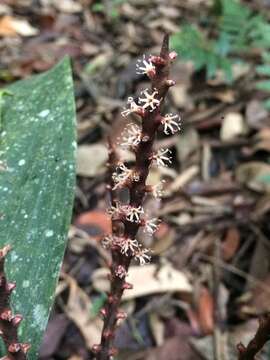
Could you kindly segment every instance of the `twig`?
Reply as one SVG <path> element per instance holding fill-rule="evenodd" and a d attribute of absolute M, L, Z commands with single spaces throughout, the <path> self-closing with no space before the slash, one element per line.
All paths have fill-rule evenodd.
<path fill-rule="evenodd" d="M 249 343 L 246 347 L 241 343 L 240 342 L 237 346 L 238 354 L 238 360 L 256 360 L 256 354 L 258 354 L 262 349 L 268 340 L 270 340 L 270 314 L 266 314 L 266 315 L 260 317 L 259 320 L 259 326 L 256 333 L 254 337 Z"/>

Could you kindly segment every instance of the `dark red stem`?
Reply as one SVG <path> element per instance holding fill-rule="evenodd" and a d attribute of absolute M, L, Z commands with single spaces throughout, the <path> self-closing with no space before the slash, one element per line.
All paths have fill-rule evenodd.
<path fill-rule="evenodd" d="M 7 352 L 6 359 L 19 360 L 23 360 L 27 359 L 26 354 L 30 347 L 30 345 L 25 343 L 20 343 L 18 339 L 18 326 L 22 320 L 22 316 L 18 314 L 13 316 L 10 306 L 10 295 L 12 291 L 15 287 L 15 283 L 8 283 L 6 278 L 4 266 L 5 266 L 5 258 L 7 254 L 10 250 L 10 246 L 8 245 L 1 249 L 0 250 L 0 328 L 1 336 L 4 342 Z"/>
<path fill-rule="evenodd" d="M 149 173 L 149 169 L 151 162 L 151 156 L 153 153 L 153 145 L 160 122 L 160 112 L 162 104 L 169 88 L 173 83 L 168 81 L 170 64 L 171 60 L 169 56 L 169 36 L 165 35 L 160 55 L 152 58 L 156 71 L 151 80 L 152 90 L 158 90 L 158 95 L 157 97 L 160 101 L 160 105 L 152 112 L 146 111 L 141 115 L 142 119 L 142 140 L 136 149 L 136 159 L 134 169 L 139 178 L 139 181 L 132 180 L 128 185 L 130 196 L 130 200 L 129 205 L 135 207 L 142 206 L 146 193 L 146 180 Z M 102 312 L 104 319 L 104 324 L 101 339 L 101 344 L 95 346 L 93 350 L 96 354 L 96 360 L 110 360 L 115 355 L 116 349 L 112 347 L 118 318 L 121 318 L 121 313 L 118 313 L 123 291 L 131 286 L 125 281 L 125 277 L 121 278 L 115 275 L 116 270 L 119 266 L 123 266 L 127 273 L 132 257 L 121 254 L 120 249 L 114 249 L 112 253 L 111 278 L 111 288 L 107 303 Z M 140 224 L 123 220 L 124 230 L 124 236 L 134 239 L 138 231 Z M 113 145 L 110 143 L 109 160 L 109 164 L 114 165 L 116 159 L 114 153 Z M 121 230 L 118 223 L 113 220 L 113 234 L 118 235 Z M 111 199 L 113 206 L 116 201 L 116 192 L 111 190 Z"/>

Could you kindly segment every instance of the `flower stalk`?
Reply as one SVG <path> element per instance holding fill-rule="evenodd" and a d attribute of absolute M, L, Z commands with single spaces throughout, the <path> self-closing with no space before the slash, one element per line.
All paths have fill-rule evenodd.
<path fill-rule="evenodd" d="M 0 335 L 4 342 L 6 348 L 7 354 L 3 359 L 8 360 L 23 360 L 27 359 L 27 353 L 30 347 L 30 345 L 26 343 L 20 343 L 18 339 L 18 327 L 21 322 L 23 318 L 22 315 L 18 314 L 14 315 L 10 307 L 10 296 L 12 292 L 15 288 L 17 284 L 7 281 L 4 268 L 6 255 L 7 255 L 11 248 L 9 245 L 7 245 L 0 250 Z"/>
<path fill-rule="evenodd" d="M 135 237 L 141 227 L 143 231 L 153 234 L 158 226 L 158 219 L 149 219 L 144 212 L 143 205 L 145 196 L 151 193 L 156 197 L 161 195 L 161 184 L 154 186 L 145 185 L 151 165 L 166 166 L 171 161 L 169 149 L 161 149 L 154 153 L 154 143 L 158 129 L 163 128 L 165 135 L 173 134 L 180 128 L 178 115 L 169 114 L 162 116 L 161 111 L 163 103 L 169 89 L 175 82 L 169 79 L 169 73 L 171 62 L 176 58 L 176 52 L 169 52 L 169 36 L 165 35 L 159 56 L 150 56 L 149 60 L 144 57 L 137 65 L 137 72 L 148 76 L 151 82 L 151 89 L 144 89 L 136 102 L 132 96 L 128 98 L 127 106 L 121 114 L 126 117 L 133 113 L 141 117 L 141 126 L 129 124 L 124 132 L 122 146 L 134 152 L 136 158 L 134 168 L 129 168 L 117 158 L 114 144 L 109 140 L 109 159 L 108 163 L 110 175 L 110 186 L 111 206 L 109 213 L 112 219 L 112 233 L 105 237 L 103 244 L 106 248 L 110 247 L 112 255 L 112 262 L 110 268 L 111 287 L 107 302 L 101 312 L 104 322 L 100 344 L 92 348 L 97 360 L 112 360 L 118 351 L 113 346 L 116 328 L 121 320 L 126 319 L 126 314 L 118 310 L 124 290 L 132 289 L 132 285 L 127 282 L 128 270 L 132 259 L 136 260 L 142 265 L 149 263 L 151 258 L 149 249 L 144 248 Z M 118 191 L 126 187 L 129 191 L 129 204 L 121 204 L 118 199 Z"/>

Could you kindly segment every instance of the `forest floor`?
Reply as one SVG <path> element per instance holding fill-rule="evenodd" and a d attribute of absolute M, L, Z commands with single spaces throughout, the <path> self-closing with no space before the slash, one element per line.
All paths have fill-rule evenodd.
<path fill-rule="evenodd" d="M 270 201 L 270 124 L 269 111 L 263 106 L 268 94 L 255 87 L 259 77 L 254 69 L 260 63 L 256 52 L 248 60 L 248 66 L 234 66 L 234 82 L 228 83 L 220 73 L 208 81 L 204 69 L 196 71 L 191 61 L 185 61 L 179 57 L 172 67 L 172 78 L 176 81 L 166 105 L 170 112 L 181 114 L 182 130 L 174 136 L 159 135 L 157 147 L 169 147 L 172 152 L 173 164 L 170 168 L 154 169 L 149 178 L 154 182 L 166 179 L 164 197 L 158 202 L 147 201 L 147 210 L 155 217 L 160 217 L 162 221 L 153 239 L 147 237 L 140 239 L 154 251 L 151 266 L 139 267 L 134 264 L 130 271 L 130 279 L 135 289 L 124 298 L 123 306 L 129 317 L 118 330 L 116 344 L 121 351 L 117 359 L 144 360 L 228 360 L 237 358 L 236 343 L 246 343 L 254 335 L 258 326 L 257 316 L 270 311 L 270 227 L 269 223 Z M 111 133 L 116 143 L 127 121 L 120 115 L 128 97 L 137 94 L 148 85 L 147 78 L 136 74 L 135 63 L 143 54 L 158 54 L 164 33 L 176 34 L 185 21 L 201 26 L 200 19 L 210 13 L 210 0 L 114 0 L 110 1 L 74 0 L 2 0 L 0 4 L 0 87 L 17 80 L 49 69 L 65 55 L 71 56 L 74 75 L 78 130 L 78 156 L 76 196 L 68 245 L 58 287 L 56 300 L 40 352 L 40 359 L 91 359 L 90 347 L 99 341 L 102 322 L 98 314 L 105 300 L 109 284 L 106 275 L 110 254 L 100 246 L 102 237 L 111 231 L 107 211 L 106 181 L 107 135 Z M 266 1 L 251 1 L 252 10 L 270 15 L 270 3 Z M 261 359 L 270 358 L 263 353 Z"/>

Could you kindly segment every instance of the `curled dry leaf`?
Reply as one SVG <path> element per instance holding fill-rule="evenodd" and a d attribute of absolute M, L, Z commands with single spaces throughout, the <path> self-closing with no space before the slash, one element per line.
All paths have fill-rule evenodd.
<path fill-rule="evenodd" d="M 127 281 L 133 285 L 133 289 L 124 293 L 123 300 L 129 300 L 138 297 L 150 295 L 158 293 L 183 292 L 188 293 L 192 293 L 192 287 L 184 273 L 175 269 L 169 264 L 164 265 L 159 269 L 157 265 L 151 264 L 143 267 L 137 266 L 131 266 L 129 270 Z M 108 273 L 108 269 L 102 268 L 95 271 L 92 278 L 94 288 L 98 291 L 105 292 L 109 291 L 109 281 L 107 277 Z"/>

